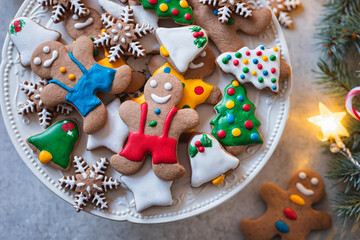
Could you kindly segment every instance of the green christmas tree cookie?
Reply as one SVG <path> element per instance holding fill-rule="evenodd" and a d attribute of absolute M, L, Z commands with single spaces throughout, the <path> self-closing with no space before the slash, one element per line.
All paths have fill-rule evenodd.
<path fill-rule="evenodd" d="M 194 20 L 193 13 L 191 8 L 186 0 L 139 0 L 142 4 L 144 8 L 144 9 L 148 9 L 155 10 L 159 18 L 171 18 L 177 23 L 182 25 L 186 25 L 193 24 Z"/>
<path fill-rule="evenodd" d="M 77 125 L 74 121 L 70 120 L 63 120 L 56 123 L 43 132 L 39 134 L 32 136 L 27 139 L 28 144 L 38 155 L 40 162 L 44 164 L 51 163 L 55 167 L 65 171 L 69 169 L 71 165 L 71 154 L 73 150 L 76 145 L 79 138 L 79 130 Z"/>
<path fill-rule="evenodd" d="M 223 100 L 215 107 L 217 114 L 215 118 L 211 120 L 210 124 L 213 125 L 212 134 L 219 142 L 225 146 L 228 151 L 234 154 L 238 154 L 242 152 L 233 148 L 229 148 L 229 146 L 238 146 L 242 147 L 248 145 L 264 143 L 259 133 L 258 129 L 261 123 L 254 115 L 255 109 L 254 105 L 247 97 L 245 88 L 239 84 L 238 80 L 235 80 L 225 88 Z"/>

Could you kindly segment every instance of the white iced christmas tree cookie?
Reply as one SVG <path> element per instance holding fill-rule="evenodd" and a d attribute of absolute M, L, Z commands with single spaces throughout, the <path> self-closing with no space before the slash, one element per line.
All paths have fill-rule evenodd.
<path fill-rule="evenodd" d="M 114 99 L 111 103 L 106 106 L 108 117 L 106 123 L 103 128 L 94 134 L 88 135 L 87 149 L 92 150 L 101 147 L 105 147 L 109 149 L 115 153 L 119 153 L 123 148 L 124 143 L 129 133 L 129 129 L 127 125 L 123 121 L 119 115 L 120 99 Z"/>
<path fill-rule="evenodd" d="M 189 26 L 174 28 L 158 28 L 156 31 L 156 36 L 160 44 L 160 52 L 163 57 L 180 73 L 184 73 L 188 68 L 189 64 L 199 56 L 204 51 L 207 46 L 208 42 L 208 36 L 205 30 L 198 26 L 191 25 Z"/>
<path fill-rule="evenodd" d="M 60 32 L 46 28 L 35 22 L 29 18 L 25 17 L 20 17 L 12 20 L 9 26 L 9 35 L 11 40 L 12 40 L 20 54 L 20 60 L 21 64 L 25 67 L 30 66 L 31 57 L 34 50 L 41 44 L 48 41 L 54 41 L 58 40 L 61 36 Z"/>
<path fill-rule="evenodd" d="M 236 169 L 240 163 L 239 159 L 233 156 L 224 150 L 216 138 L 209 134 L 204 133 L 200 133 L 193 136 L 190 142 L 189 147 L 189 151 L 192 174 L 191 179 L 191 187 L 198 187 L 207 182 L 213 181 L 213 184 L 217 185 L 221 184 L 224 178 L 224 174 L 230 170 Z"/>

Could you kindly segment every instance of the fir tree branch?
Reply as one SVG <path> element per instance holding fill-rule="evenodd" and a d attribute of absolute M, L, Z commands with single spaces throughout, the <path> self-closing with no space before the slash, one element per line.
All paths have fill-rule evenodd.
<path fill-rule="evenodd" d="M 343 217 L 343 225 L 345 225 L 346 224 L 348 220 L 353 219 L 354 223 L 358 223 L 360 219 L 360 193 L 358 192 L 353 191 L 349 193 L 339 193 L 334 201 L 336 205 L 334 211 L 337 212 L 337 215 Z"/>

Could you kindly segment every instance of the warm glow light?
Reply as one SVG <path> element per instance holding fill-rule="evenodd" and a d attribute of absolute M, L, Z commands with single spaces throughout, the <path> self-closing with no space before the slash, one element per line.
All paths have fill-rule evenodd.
<path fill-rule="evenodd" d="M 346 113 L 347 112 L 342 112 L 332 113 L 324 104 L 320 103 L 319 104 L 320 115 L 314 117 L 308 118 L 308 121 L 321 127 L 322 133 L 323 133 L 323 137 L 322 141 L 326 141 L 330 139 L 331 138 L 335 138 L 335 136 L 339 137 L 343 136 L 347 137 L 350 135 L 341 123 L 341 120 L 345 117 Z"/>

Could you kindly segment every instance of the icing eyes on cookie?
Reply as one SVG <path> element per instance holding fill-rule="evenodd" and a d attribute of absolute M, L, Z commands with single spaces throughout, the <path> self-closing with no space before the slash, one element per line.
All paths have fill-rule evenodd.
<path fill-rule="evenodd" d="M 37 64 L 37 66 L 41 64 L 42 60 L 38 57 L 36 57 L 33 61 L 36 66 Z"/>
<path fill-rule="evenodd" d="M 306 179 L 306 173 L 302 172 L 300 172 L 298 176 L 299 178 L 299 179 L 303 180 Z"/>
<path fill-rule="evenodd" d="M 47 54 L 48 53 L 50 52 L 50 47 L 49 46 L 45 46 L 43 49 L 43 52 Z"/>
<path fill-rule="evenodd" d="M 311 179 L 311 184 L 315 186 L 318 185 L 318 178 L 315 178 L 315 177 Z"/>
<path fill-rule="evenodd" d="M 172 88 L 172 84 L 168 82 L 167 83 L 166 82 L 164 86 L 165 90 L 170 91 Z"/>
<path fill-rule="evenodd" d="M 151 80 L 150 82 L 150 86 L 153 88 L 155 88 L 157 85 L 157 81 L 155 80 Z"/>

